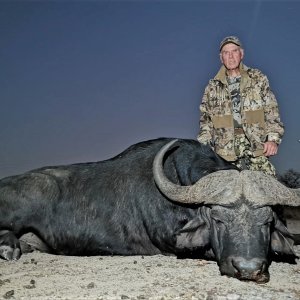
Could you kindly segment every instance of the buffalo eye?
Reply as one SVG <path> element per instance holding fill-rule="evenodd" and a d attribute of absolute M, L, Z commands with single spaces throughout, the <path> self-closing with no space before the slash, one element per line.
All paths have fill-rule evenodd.
<path fill-rule="evenodd" d="M 273 221 L 273 216 L 270 216 L 264 220 L 261 220 L 263 221 L 257 223 L 257 225 L 262 227 L 268 225 L 270 225 Z"/>
<path fill-rule="evenodd" d="M 263 207 L 256 210 L 255 209 L 255 214 L 257 219 L 257 223 L 255 223 L 259 226 L 262 226 L 269 225 L 273 220 L 274 219 L 272 209 L 269 207 Z"/>
<path fill-rule="evenodd" d="M 216 228 L 218 232 L 226 226 L 224 220 L 221 219 L 216 217 L 212 217 L 212 219 L 215 225 L 215 229 Z"/>
<path fill-rule="evenodd" d="M 212 218 L 215 222 L 217 224 L 222 224 L 225 222 L 219 218 L 212 217 Z"/>
<path fill-rule="evenodd" d="M 221 214 L 216 211 L 211 210 L 213 211 L 211 211 L 211 216 L 212 220 L 213 220 L 218 224 L 226 223 L 225 222 L 224 214 L 222 217 Z"/>

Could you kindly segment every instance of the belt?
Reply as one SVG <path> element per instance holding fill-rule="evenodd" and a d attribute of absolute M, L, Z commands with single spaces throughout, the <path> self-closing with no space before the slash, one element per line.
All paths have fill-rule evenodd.
<path fill-rule="evenodd" d="M 234 133 L 237 134 L 244 134 L 244 132 L 243 128 L 234 128 Z"/>

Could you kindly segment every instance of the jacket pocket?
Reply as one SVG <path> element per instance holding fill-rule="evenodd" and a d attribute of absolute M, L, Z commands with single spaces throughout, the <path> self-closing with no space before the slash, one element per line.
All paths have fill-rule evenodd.
<path fill-rule="evenodd" d="M 265 126 L 264 113 L 263 109 L 258 109 L 260 110 L 253 110 L 245 111 L 245 120 L 247 124 L 252 124 L 256 123 L 263 127 Z"/>
<path fill-rule="evenodd" d="M 214 115 L 213 117 L 212 115 L 212 120 L 214 127 L 214 128 L 218 129 L 219 128 L 233 128 L 234 125 L 233 120 L 233 116 L 231 115 Z"/>
<path fill-rule="evenodd" d="M 246 130 L 245 131 L 247 136 L 248 136 L 250 143 L 251 143 L 252 151 L 255 151 L 259 149 L 263 149 L 263 143 L 265 142 L 266 136 L 265 127 L 264 112 L 261 108 L 260 110 L 257 110 L 245 111 L 245 126 Z"/>

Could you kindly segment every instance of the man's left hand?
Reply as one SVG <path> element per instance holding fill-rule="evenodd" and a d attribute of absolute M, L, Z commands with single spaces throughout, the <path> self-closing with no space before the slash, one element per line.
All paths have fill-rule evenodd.
<path fill-rule="evenodd" d="M 264 155 L 268 157 L 271 156 L 276 155 L 278 150 L 278 146 L 275 142 L 269 141 L 264 143 Z"/>

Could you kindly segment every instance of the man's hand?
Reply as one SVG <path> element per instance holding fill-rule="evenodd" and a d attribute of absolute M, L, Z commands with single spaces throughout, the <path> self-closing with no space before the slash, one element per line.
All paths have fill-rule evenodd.
<path fill-rule="evenodd" d="M 264 143 L 264 155 L 268 157 L 271 156 L 276 155 L 278 150 L 278 146 L 275 142 L 269 141 Z"/>

